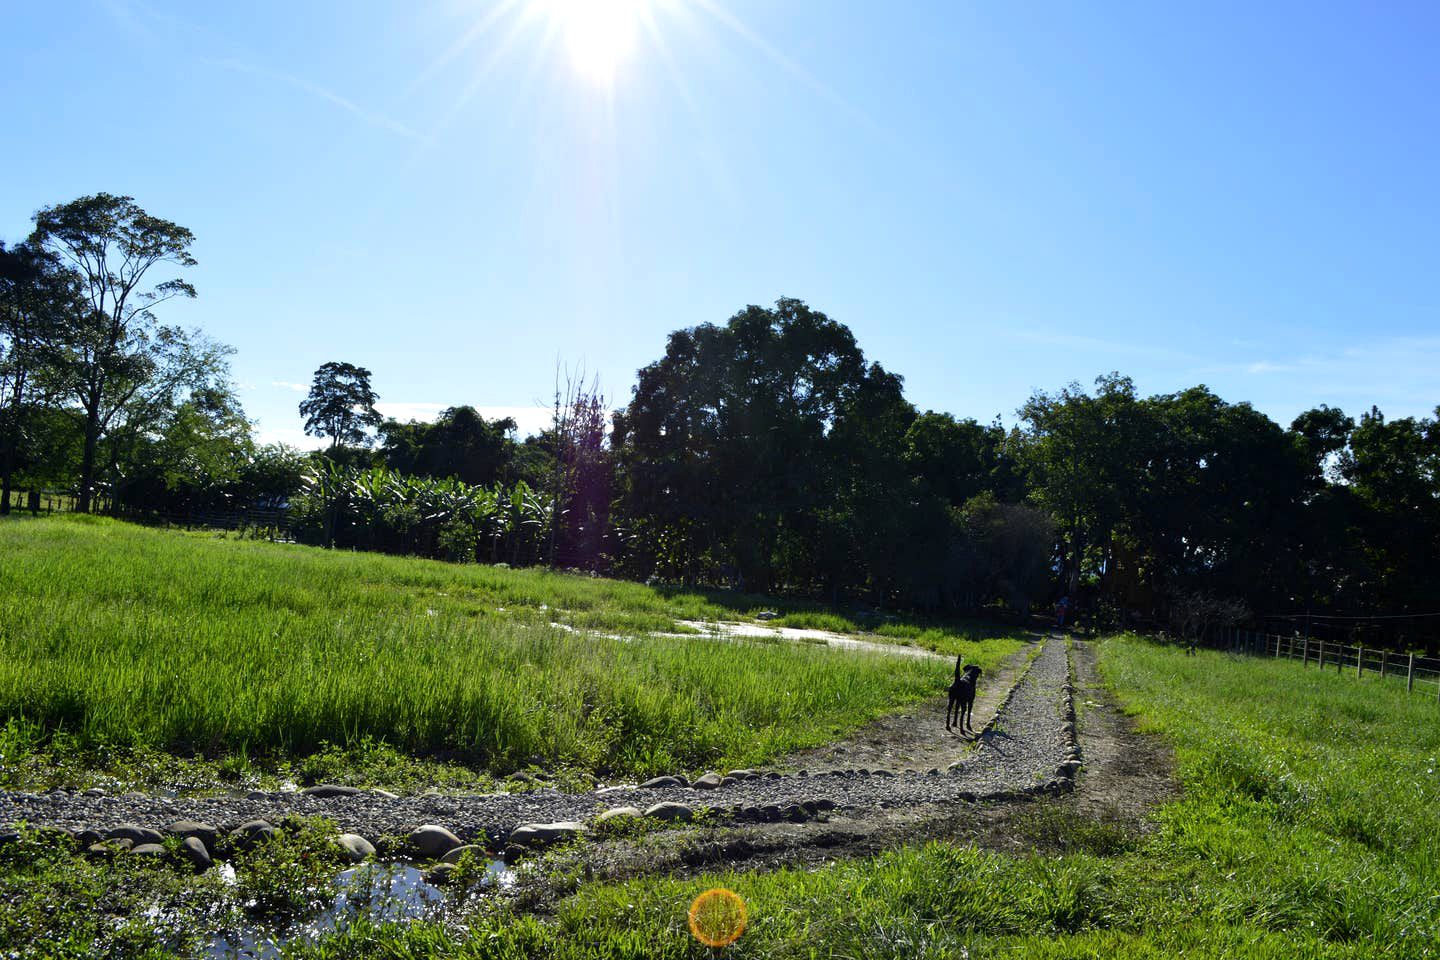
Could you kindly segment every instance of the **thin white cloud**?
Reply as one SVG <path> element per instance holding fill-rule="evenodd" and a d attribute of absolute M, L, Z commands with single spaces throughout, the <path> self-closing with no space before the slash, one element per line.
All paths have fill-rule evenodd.
<path fill-rule="evenodd" d="M 307 392 L 309 388 L 306 384 L 279 380 L 273 380 L 270 384 L 274 387 L 280 388 L 296 392 Z"/>
<path fill-rule="evenodd" d="M 269 80 L 290 86 L 336 106 L 366 123 L 415 141 L 424 141 L 424 136 L 406 125 L 385 115 L 369 110 L 331 90 L 303 78 L 236 58 L 225 58 L 204 61 L 220 68 Z"/>
<path fill-rule="evenodd" d="M 310 436 L 305 434 L 302 428 L 267 428 L 260 424 L 257 429 L 255 435 L 258 442 L 264 444 L 281 443 L 304 450 L 311 450 L 322 449 L 329 446 L 331 441 L 327 438 Z"/>
<path fill-rule="evenodd" d="M 553 425 L 553 411 L 551 407 L 531 406 L 482 406 L 475 409 L 488 420 L 508 418 L 513 419 L 517 425 L 517 435 L 522 438 L 538 434 Z"/>
<path fill-rule="evenodd" d="M 1193 374 L 1222 377 L 1243 375 L 1267 384 L 1267 392 L 1293 394 L 1299 403 L 1307 406 L 1314 402 L 1343 400 L 1352 405 L 1357 402 L 1367 408 L 1374 403 L 1391 417 L 1430 416 L 1440 401 L 1440 337 L 1403 336 L 1378 338 L 1362 343 L 1319 350 L 1311 349 L 1300 355 L 1223 363 L 1194 370 Z"/>
<path fill-rule="evenodd" d="M 426 402 L 382 401 L 375 403 L 376 410 L 386 417 L 395 419 L 403 422 L 412 420 L 429 421 L 435 420 L 443 410 L 449 408 L 449 404 Z"/>
<path fill-rule="evenodd" d="M 1260 361 L 1248 364 L 1245 369 L 1247 373 L 1258 375 L 1262 374 L 1281 373 L 1291 372 L 1298 369 L 1298 365 L 1293 363 L 1275 363 L 1268 361 Z"/>

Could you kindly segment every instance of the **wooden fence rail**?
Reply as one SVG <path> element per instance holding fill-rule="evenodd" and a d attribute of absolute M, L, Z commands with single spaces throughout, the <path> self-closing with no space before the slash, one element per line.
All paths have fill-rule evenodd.
<path fill-rule="evenodd" d="M 1305 668 L 1312 665 L 1321 670 L 1332 670 L 1341 675 L 1351 674 L 1358 680 L 1368 673 L 1380 680 L 1404 683 L 1408 693 L 1414 693 L 1418 685 L 1423 695 L 1432 695 L 1440 703 L 1440 658 L 1417 657 L 1413 652 L 1405 654 L 1328 642 L 1309 637 L 1269 634 L 1237 628 L 1226 628 L 1220 632 L 1218 639 L 1221 648 L 1235 654 L 1298 660 Z"/>

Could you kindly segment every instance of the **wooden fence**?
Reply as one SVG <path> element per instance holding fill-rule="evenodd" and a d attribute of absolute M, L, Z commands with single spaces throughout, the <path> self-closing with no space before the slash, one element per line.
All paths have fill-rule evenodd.
<path fill-rule="evenodd" d="M 1378 680 L 1404 684 L 1408 693 L 1432 696 L 1440 703 L 1440 659 L 1329 642 L 1311 637 L 1270 634 L 1238 628 L 1221 630 L 1220 647 L 1236 654 L 1298 660 L 1302 666 L 1333 670 L 1342 675 L 1352 675 L 1357 679 L 1369 674 Z"/>
<path fill-rule="evenodd" d="M 280 508 L 244 507 L 228 510 L 197 510 L 182 512 L 141 510 L 122 507 L 117 513 L 108 498 L 97 496 L 94 507 L 96 514 L 118 515 L 139 522 L 191 529 L 208 528 L 247 532 L 256 537 L 280 541 L 292 541 L 294 537 L 287 510 Z M 26 490 L 12 492 L 11 507 L 13 512 L 43 514 L 74 511 L 76 498 L 70 491 Z"/>

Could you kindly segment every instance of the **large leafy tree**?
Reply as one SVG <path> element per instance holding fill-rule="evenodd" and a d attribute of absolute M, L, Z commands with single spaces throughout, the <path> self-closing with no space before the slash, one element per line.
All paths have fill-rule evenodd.
<path fill-rule="evenodd" d="M 1022 451 L 1035 499 L 1056 518 L 1061 539 L 1065 589 L 1074 595 L 1084 577 L 1099 577 L 1113 571 L 1123 532 L 1125 505 L 1132 500 L 1140 474 L 1133 468 L 1145 429 L 1144 415 L 1130 379 L 1114 374 L 1098 378 L 1094 396 L 1073 383 L 1053 395 L 1037 391 L 1019 412 L 1026 426 Z"/>
<path fill-rule="evenodd" d="M 899 379 L 866 362 L 849 329 L 796 299 L 782 299 L 771 308 L 750 305 L 721 326 L 707 324 L 672 333 L 663 358 L 641 370 L 631 403 L 617 420 L 615 432 L 626 479 L 625 506 L 639 567 L 658 566 L 662 573 L 689 579 L 718 576 L 757 589 L 804 586 L 826 574 L 816 562 L 821 551 L 850 544 L 847 484 L 860 475 L 850 471 L 858 452 L 846 444 L 871 442 L 850 411 L 885 409 L 898 398 Z M 905 404 L 898 417 L 897 443 L 914 412 Z"/>
<path fill-rule="evenodd" d="M 371 386 L 371 373 L 368 369 L 343 362 L 327 362 L 316 370 L 308 396 L 299 406 L 299 412 L 305 419 L 304 429 L 307 435 L 331 438 L 331 450 L 343 445 L 364 446 L 369 442 L 368 430 L 381 424 L 383 419 L 374 406 L 378 398 Z"/>
<path fill-rule="evenodd" d="M 175 223 L 150 215 L 130 197 L 101 193 L 37 211 L 31 243 L 59 254 L 80 280 L 81 306 L 71 317 L 70 343 L 74 393 L 83 417 L 83 438 L 77 508 L 88 512 L 93 500 L 100 444 L 115 418 L 166 364 L 178 336 L 174 329 L 160 326 L 154 310 L 167 300 L 195 297 L 193 285 L 176 277 L 156 280 L 155 273 L 167 267 L 190 267 L 197 263 L 190 252 L 194 234 Z"/>

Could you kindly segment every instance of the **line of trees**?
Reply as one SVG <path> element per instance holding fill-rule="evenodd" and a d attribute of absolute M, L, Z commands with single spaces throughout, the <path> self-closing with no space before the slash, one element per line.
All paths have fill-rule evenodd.
<path fill-rule="evenodd" d="M 384 420 L 376 411 L 370 371 L 348 362 L 325 363 L 300 408 L 307 432 L 330 440 L 322 453 L 258 446 L 229 382 L 228 349 L 199 333 L 160 323 L 156 308 L 196 293 L 177 273 L 193 265 L 190 231 L 145 213 L 129 198 L 101 194 L 39 211 L 31 237 L 0 252 L 0 508 L 8 511 L 16 485 L 67 487 L 79 508 L 165 512 L 287 504 L 301 537 L 319 543 L 468 560 L 580 567 L 625 576 L 937 611 L 973 610 L 998 603 L 1019 611 L 1065 596 L 1110 623 L 1139 617 L 1185 627 L 1272 612 L 1405 616 L 1430 611 L 1440 567 L 1440 425 L 1431 418 L 1388 419 L 1374 408 L 1357 419 L 1322 405 L 1283 427 L 1245 403 L 1227 403 L 1204 387 L 1144 398 L 1119 374 L 1031 396 L 1009 428 L 917 409 L 904 397 L 901 377 L 866 359 L 848 328 L 792 298 L 670 334 L 662 356 L 640 370 L 628 402 L 614 411 L 596 386 L 558 388 L 553 424 L 536 436 L 517 439 L 513 420 L 488 421 L 468 405 L 447 409 L 434 422 Z"/>

